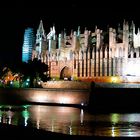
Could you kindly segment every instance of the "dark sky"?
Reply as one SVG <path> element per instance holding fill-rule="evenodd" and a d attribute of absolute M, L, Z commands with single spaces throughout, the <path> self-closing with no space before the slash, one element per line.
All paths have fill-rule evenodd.
<path fill-rule="evenodd" d="M 91 30 L 94 30 L 96 24 L 100 29 L 106 29 L 107 25 L 112 26 L 117 26 L 118 22 L 122 23 L 124 19 L 131 21 L 132 19 L 140 28 L 140 24 L 139 7 L 137 3 L 132 3 L 122 4 L 122 1 L 112 1 L 112 3 L 106 1 L 100 2 L 102 1 L 90 1 L 86 0 L 82 2 L 83 1 L 74 1 L 74 0 L 62 2 L 63 1 L 54 1 L 46 2 L 49 0 L 40 0 L 36 2 L 28 0 L 25 1 L 20 0 L 14 1 L 6 2 L 0 5 L 0 39 L 1 43 L 0 48 L 0 64 L 5 63 L 16 63 L 21 61 L 21 51 L 23 40 L 24 31 L 26 27 L 33 27 L 35 31 L 39 24 L 40 19 L 42 19 L 44 23 L 44 27 L 47 33 L 51 26 L 55 23 L 57 33 L 66 28 L 66 31 L 68 31 L 72 28 L 76 30 L 78 25 L 80 25 L 82 30 L 86 27 Z"/>

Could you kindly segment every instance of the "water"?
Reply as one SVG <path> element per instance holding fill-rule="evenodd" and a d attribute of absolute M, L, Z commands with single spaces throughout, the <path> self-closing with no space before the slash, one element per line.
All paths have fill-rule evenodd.
<path fill-rule="evenodd" d="M 124 136 L 129 137 L 134 137 L 140 136 L 140 113 L 136 113 L 120 114 L 116 113 L 106 114 L 91 114 L 87 111 L 86 110 L 72 107 L 52 106 L 34 105 L 16 106 L 15 106 L 6 105 L 0 106 L 0 122 L 10 124 L 17 125 L 30 126 L 34 127 L 38 129 L 43 129 L 47 131 L 56 132 L 72 135 L 78 135 L 99 136 L 103 136 L 120 137 Z"/>

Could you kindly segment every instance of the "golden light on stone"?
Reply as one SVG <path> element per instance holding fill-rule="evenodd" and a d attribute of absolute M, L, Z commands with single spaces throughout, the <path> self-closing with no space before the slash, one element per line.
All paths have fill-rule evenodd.
<path fill-rule="evenodd" d="M 38 94 L 34 94 L 32 98 L 33 100 L 33 101 L 42 103 L 47 101 L 47 96 L 44 95 L 46 94 L 40 94 L 42 93 Z"/>
<path fill-rule="evenodd" d="M 114 83 L 118 83 L 119 81 L 118 77 L 114 76 L 112 77 L 111 78 L 111 82 Z"/>
<path fill-rule="evenodd" d="M 75 104 L 83 106 L 87 105 L 89 98 L 89 94 L 88 90 L 86 94 L 82 94 L 84 93 L 83 92 L 85 93 L 85 91 L 77 90 L 70 90 L 64 91 L 66 90 L 62 89 L 54 88 L 56 89 L 45 90 L 47 89 L 42 90 L 38 89 L 37 91 L 37 89 L 32 91 L 33 92 L 28 92 L 25 94 L 24 95 L 24 100 L 31 102 L 42 103 L 46 103 L 63 104 Z"/>
<path fill-rule="evenodd" d="M 127 74 L 132 77 L 134 82 L 140 82 L 140 72 L 138 71 L 140 64 L 140 58 L 139 60 L 140 53 L 139 49 L 140 43 L 140 32 L 139 28 L 136 32 L 135 23 L 129 23 L 125 21 L 123 22 L 122 27 L 118 25 L 118 30 L 114 28 L 110 27 L 109 28 L 108 32 L 105 31 L 96 27 L 94 31 L 88 30 L 86 29 L 83 31 L 81 31 L 79 26 L 77 30 L 72 31 L 69 35 L 65 30 L 57 35 L 55 31 L 55 26 L 51 27 L 49 31 L 46 36 L 42 21 L 41 19 L 37 32 L 36 45 L 34 51 L 32 59 L 37 58 L 42 60 L 40 61 L 47 63 L 49 66 L 49 74 L 50 76 L 58 79 L 62 79 L 71 77 L 75 77 L 75 79 L 80 80 L 86 81 L 87 79 L 91 81 L 100 82 L 108 82 L 117 83 L 121 81 L 115 76 L 122 78 L 122 82 L 132 82 L 126 79 Z M 67 67 L 69 71 L 66 74 L 64 69 Z M 49 41 L 48 46 L 46 45 Z M 39 50 L 38 48 L 39 45 Z M 134 77 L 135 74 L 135 79 Z"/>
<path fill-rule="evenodd" d="M 70 97 L 66 96 L 68 97 L 58 97 L 59 103 L 61 104 L 65 104 L 69 103 L 70 104 L 72 102 Z"/>

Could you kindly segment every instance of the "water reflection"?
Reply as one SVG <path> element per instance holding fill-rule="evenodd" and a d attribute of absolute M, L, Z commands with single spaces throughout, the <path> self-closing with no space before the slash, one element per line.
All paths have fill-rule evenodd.
<path fill-rule="evenodd" d="M 136 136 L 140 136 L 140 115 L 139 113 L 127 114 L 119 114 L 115 113 L 109 114 L 91 114 L 85 110 L 71 107 L 46 106 L 36 105 L 33 105 L 29 106 L 0 106 L 0 123 L 4 123 L 16 125 L 30 126 L 35 127 L 38 129 L 42 129 L 53 132 L 57 132 L 72 135 L 85 135 L 106 136 L 117 137 L 124 136 L 131 137 Z"/>
<path fill-rule="evenodd" d="M 83 125 L 84 119 L 84 111 L 85 110 L 81 109 L 80 116 L 80 121 L 81 125 Z"/>
<path fill-rule="evenodd" d="M 4 123 L 11 124 L 11 121 L 13 114 L 10 110 L 6 111 L 1 111 L 0 109 L 0 123 Z"/>
<path fill-rule="evenodd" d="M 29 116 L 29 111 L 26 109 L 22 111 L 22 115 L 24 119 L 24 126 L 27 126 L 28 123 L 27 123 Z"/>

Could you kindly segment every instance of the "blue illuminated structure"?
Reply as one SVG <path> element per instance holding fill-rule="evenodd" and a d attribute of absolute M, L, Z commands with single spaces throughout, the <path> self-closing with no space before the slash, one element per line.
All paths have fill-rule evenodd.
<path fill-rule="evenodd" d="M 28 63 L 29 59 L 30 61 L 32 57 L 32 51 L 34 44 L 34 36 L 33 29 L 31 28 L 27 28 L 26 30 L 25 28 L 24 39 L 24 40 L 22 48 L 22 62 L 24 62 Z"/>

